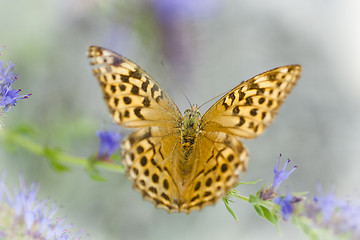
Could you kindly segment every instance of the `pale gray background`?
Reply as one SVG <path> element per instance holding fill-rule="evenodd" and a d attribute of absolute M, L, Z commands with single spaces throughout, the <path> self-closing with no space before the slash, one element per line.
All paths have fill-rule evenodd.
<path fill-rule="evenodd" d="M 294 161 L 289 164 L 300 166 L 282 187 L 282 191 L 309 191 L 312 197 L 319 181 L 327 193 L 334 185 L 338 196 L 359 198 L 359 149 L 360 33 L 360 4 L 357 0 L 335 1 L 314 0 L 296 1 L 283 0 L 269 1 L 201 1 L 190 16 L 182 16 L 167 30 L 155 20 L 150 1 L 98 1 L 0 0 L 0 43 L 8 46 L 0 60 L 11 60 L 17 64 L 16 72 L 21 75 L 15 86 L 33 94 L 30 99 L 21 101 L 2 118 L 6 126 L 11 127 L 26 123 L 38 128 L 37 137 L 41 142 L 60 147 L 66 152 L 85 157 L 94 153 L 98 143 L 94 133 L 111 122 L 98 85 L 89 68 L 85 53 L 89 45 L 99 45 L 112 49 L 133 60 L 151 74 L 169 93 L 182 111 L 189 106 L 182 92 L 194 103 L 201 104 L 215 96 L 225 92 L 241 82 L 257 74 L 279 66 L 296 63 L 303 65 L 303 75 L 282 108 L 273 125 L 258 139 L 244 142 L 250 153 L 248 172 L 241 177 L 244 182 L 261 178 L 265 181 L 255 186 L 239 188 L 244 194 L 254 193 L 264 183 L 272 179 L 272 169 L 280 153 Z M 93 182 L 82 169 L 74 166 L 71 172 L 61 173 L 54 172 L 43 158 L 21 150 L 11 153 L 0 148 L 0 172 L 6 171 L 9 185 L 16 184 L 18 172 L 22 172 L 26 181 L 38 181 L 41 185 L 39 196 L 54 200 L 64 208 L 58 213 L 75 225 L 74 230 L 83 228 L 93 239 L 307 239 L 292 223 L 281 224 L 282 235 L 269 223 L 259 218 L 249 204 L 238 201 L 231 205 L 241 221 L 237 224 L 225 209 L 221 200 L 217 205 L 189 214 L 169 214 L 142 200 L 140 194 L 132 190 L 130 182 L 122 175 L 102 171 L 108 182 Z M 215 101 L 201 108 L 203 112 Z"/>

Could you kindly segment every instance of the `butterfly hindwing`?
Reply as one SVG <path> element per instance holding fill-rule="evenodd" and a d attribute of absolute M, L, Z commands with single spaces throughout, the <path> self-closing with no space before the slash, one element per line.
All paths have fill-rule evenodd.
<path fill-rule="evenodd" d="M 134 188 L 141 192 L 144 198 L 153 202 L 157 207 L 162 208 L 170 212 L 179 212 L 181 207 L 179 183 L 180 181 L 176 176 L 176 163 L 180 161 L 180 138 L 176 130 L 170 131 L 169 129 L 157 127 L 149 127 L 147 128 L 142 128 L 130 134 L 122 143 L 122 158 L 124 162 L 127 175 L 134 185 Z"/>
<path fill-rule="evenodd" d="M 193 157 L 197 160 L 194 166 L 194 172 L 187 183 L 185 187 L 187 190 L 182 195 L 183 202 L 182 209 L 187 213 L 193 210 L 198 210 L 207 205 L 212 205 L 224 195 L 229 192 L 231 188 L 238 183 L 240 173 L 246 170 L 248 158 L 248 154 L 246 149 L 238 138 L 230 134 L 227 134 L 223 132 L 202 132 L 198 139 Z"/>

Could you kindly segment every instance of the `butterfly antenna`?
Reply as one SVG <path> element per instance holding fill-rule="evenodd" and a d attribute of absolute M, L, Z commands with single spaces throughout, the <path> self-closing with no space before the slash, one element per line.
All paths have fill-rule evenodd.
<path fill-rule="evenodd" d="M 222 96 L 227 92 L 224 92 L 210 99 L 199 106 L 198 109 L 199 109 L 204 105 L 214 100 L 215 99 L 216 99 L 221 96 Z"/>
<path fill-rule="evenodd" d="M 192 105 L 191 102 L 186 95 L 182 89 L 180 89 L 180 90 L 184 96 L 187 100 L 191 108 Z"/>

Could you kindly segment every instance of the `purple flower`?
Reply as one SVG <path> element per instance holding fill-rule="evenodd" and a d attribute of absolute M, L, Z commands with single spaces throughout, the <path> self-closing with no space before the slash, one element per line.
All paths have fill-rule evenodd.
<path fill-rule="evenodd" d="M 359 205 L 355 205 L 349 202 L 348 202 L 341 204 L 340 211 L 336 213 L 335 212 L 334 218 L 338 219 L 337 224 L 334 228 L 335 233 L 339 233 L 340 234 L 350 232 L 357 236 L 357 240 L 358 239 L 360 238 L 360 207 Z"/>
<path fill-rule="evenodd" d="M 327 224 L 330 221 L 333 214 L 336 208 L 343 204 L 340 200 L 336 199 L 334 192 L 329 193 L 325 196 L 323 196 L 321 186 L 319 183 L 317 186 L 317 196 L 314 197 L 314 201 L 315 203 L 319 208 L 322 214 L 322 219 L 323 223 Z"/>
<path fill-rule="evenodd" d="M 4 237 L 11 236 L 15 239 L 80 239 L 80 233 L 73 235 L 67 230 L 71 225 L 64 225 L 64 220 L 54 222 L 53 218 L 58 209 L 53 202 L 51 209 L 47 206 L 47 200 L 43 201 L 39 201 L 37 198 L 37 194 L 39 189 L 39 184 L 33 183 L 28 187 L 20 174 L 20 189 L 15 188 L 14 195 L 9 191 L 4 182 L 4 176 L 0 180 L 0 230 L 0 236 Z"/>
<path fill-rule="evenodd" d="M 311 219 L 316 226 L 327 229 L 331 230 L 335 234 L 348 234 L 349 239 L 360 239 L 360 206 L 344 200 L 336 198 L 333 190 L 328 195 L 323 195 L 320 183 L 317 187 L 317 195 L 315 196 L 313 201 L 304 205 L 305 215 L 307 218 Z"/>
<path fill-rule="evenodd" d="M 187 81 L 187 79 L 192 79 L 193 64 L 191 61 L 197 54 L 198 47 L 194 38 L 196 39 L 196 27 L 193 27 L 194 23 L 198 20 L 205 17 L 214 15 L 213 13 L 219 9 L 221 3 L 217 0 L 148 0 L 149 6 L 153 11 L 159 39 L 165 57 L 169 66 L 173 68 L 171 72 L 174 76 L 174 79 L 178 79 L 182 81 Z"/>
<path fill-rule="evenodd" d="M 278 187 L 280 184 L 282 182 L 287 179 L 289 175 L 293 172 L 294 172 L 297 167 L 298 166 L 294 166 L 294 168 L 289 171 L 287 171 L 285 170 L 287 166 L 290 162 L 289 158 L 281 170 L 279 170 L 280 160 L 281 162 L 281 157 L 282 155 L 280 153 L 279 159 L 275 167 L 274 168 L 274 173 L 275 175 L 273 180 L 273 184 L 272 184 L 274 188 Z"/>
<path fill-rule="evenodd" d="M 4 65 L 4 61 L 0 61 L 0 107 L 3 108 L 0 112 L 0 114 L 3 112 L 7 112 L 10 108 L 11 106 L 15 106 L 17 101 L 20 99 L 24 99 L 28 98 L 31 94 L 23 95 L 19 95 L 20 89 L 19 90 L 11 89 L 11 87 L 14 82 L 14 81 L 18 79 L 17 75 L 13 72 L 13 69 L 15 65 L 10 62 L 8 63 L 6 68 L 2 65 Z"/>
<path fill-rule="evenodd" d="M 296 165 L 292 170 L 288 171 L 285 170 L 290 161 L 289 158 L 287 161 L 284 166 L 280 171 L 279 168 L 279 167 L 282 155 L 280 153 L 279 159 L 277 163 L 274 168 L 274 177 L 272 185 L 268 186 L 267 188 L 263 188 L 260 193 L 259 196 L 259 198 L 263 200 L 268 200 L 273 199 L 279 194 L 276 192 L 278 185 L 279 187 L 280 183 L 287 179 L 292 172 L 298 167 Z"/>
<path fill-rule="evenodd" d="M 0 103 L 0 107 L 4 107 L 3 112 L 7 112 L 11 106 L 16 106 L 16 104 L 17 100 L 21 99 L 25 99 L 28 98 L 28 97 L 33 94 L 21 95 L 19 95 L 19 93 L 21 90 L 22 89 L 16 90 L 17 89 L 12 89 L 10 90 L 8 89 L 6 90 L 0 94 L 1 98 Z"/>
<path fill-rule="evenodd" d="M 120 148 L 120 143 L 124 135 L 120 133 L 113 130 L 108 130 L 106 131 L 97 131 L 97 135 L 100 139 L 100 146 L 98 154 L 98 158 L 104 159 L 108 159 L 116 150 Z"/>
<path fill-rule="evenodd" d="M 152 5 L 157 16 L 161 18 L 164 24 L 174 21 L 179 21 L 177 20 L 192 18 L 207 15 L 211 12 L 217 9 L 218 4 L 216 0 L 185 0 L 181 1 L 177 0 L 150 0 L 151 5 Z"/>
<path fill-rule="evenodd" d="M 291 214 L 293 213 L 294 209 L 293 204 L 297 202 L 295 197 L 289 193 L 284 197 L 279 196 L 273 199 L 273 202 L 277 204 L 281 207 L 281 213 L 284 219 L 284 220 L 288 220 Z"/>

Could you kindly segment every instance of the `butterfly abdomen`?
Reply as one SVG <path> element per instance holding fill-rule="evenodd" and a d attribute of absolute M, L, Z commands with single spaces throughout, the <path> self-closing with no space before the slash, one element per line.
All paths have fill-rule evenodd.
<path fill-rule="evenodd" d="M 180 167 L 184 175 L 190 172 L 192 167 L 193 161 L 189 159 L 194 149 L 195 142 L 199 132 L 201 117 L 200 113 L 197 111 L 197 107 L 192 105 L 191 109 L 187 109 L 184 114 L 184 116 L 181 125 L 181 144 L 183 160 L 180 164 Z"/>

